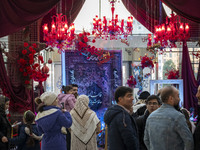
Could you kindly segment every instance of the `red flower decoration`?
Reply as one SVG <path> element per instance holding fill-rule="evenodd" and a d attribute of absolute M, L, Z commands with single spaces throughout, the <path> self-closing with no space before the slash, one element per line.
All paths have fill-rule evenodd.
<path fill-rule="evenodd" d="M 33 48 L 37 48 L 37 44 L 35 43 L 32 44 Z"/>
<path fill-rule="evenodd" d="M 44 63 L 43 56 L 39 55 L 38 58 L 42 63 Z"/>
<path fill-rule="evenodd" d="M 29 44 L 26 42 L 24 42 L 24 47 L 27 47 Z"/>
<path fill-rule="evenodd" d="M 22 50 L 22 54 L 25 55 L 27 52 L 27 50 Z"/>
<path fill-rule="evenodd" d="M 29 80 L 25 80 L 25 83 L 26 85 L 31 83 L 30 82 Z"/>
<path fill-rule="evenodd" d="M 37 53 L 36 54 L 37 49 L 36 48 L 38 47 L 37 44 L 33 43 L 34 44 L 30 45 L 29 44 L 25 42 L 24 45 L 22 52 L 23 55 L 19 55 L 22 57 L 17 61 L 19 64 L 19 70 L 22 74 L 23 79 L 25 80 L 24 82 L 26 85 L 31 84 L 29 80 L 32 79 L 36 81 L 41 82 L 45 81 L 49 75 L 46 73 L 44 73 L 42 72 L 40 64 L 37 63 L 34 64 L 34 61 L 37 61 L 38 63 L 38 59 L 41 63 L 41 64 L 44 63 L 43 57 Z"/>
<path fill-rule="evenodd" d="M 28 75 L 27 72 L 23 72 L 23 76 L 27 76 Z"/>
<path fill-rule="evenodd" d="M 167 73 L 165 73 L 165 76 L 167 76 L 167 79 L 178 79 L 180 77 L 179 72 L 179 70 L 171 69 L 173 70 L 167 70 Z"/>
<path fill-rule="evenodd" d="M 152 58 L 149 57 L 145 55 L 144 57 L 141 57 L 141 66 L 144 70 L 145 67 L 148 67 L 152 69 L 153 67 L 154 69 L 154 65 L 152 59 Z"/>
<path fill-rule="evenodd" d="M 131 75 L 127 81 L 128 86 L 132 88 L 136 86 L 134 85 L 138 84 L 136 83 L 136 79 L 132 76 Z"/>
<path fill-rule="evenodd" d="M 19 68 L 19 71 L 22 72 L 25 70 L 23 68 Z"/>
<path fill-rule="evenodd" d="M 33 49 L 34 51 L 33 47 L 30 46 L 29 49 L 32 53 Z"/>

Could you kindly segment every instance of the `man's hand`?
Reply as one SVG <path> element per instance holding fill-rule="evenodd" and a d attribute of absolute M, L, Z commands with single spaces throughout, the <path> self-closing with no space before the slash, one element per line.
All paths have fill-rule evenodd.
<path fill-rule="evenodd" d="M 9 141 L 8 140 L 7 137 L 3 136 L 2 139 L 3 144 L 4 143 Z"/>

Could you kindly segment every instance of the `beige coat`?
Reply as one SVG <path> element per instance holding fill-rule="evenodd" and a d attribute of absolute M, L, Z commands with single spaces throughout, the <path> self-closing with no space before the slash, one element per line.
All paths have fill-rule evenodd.
<path fill-rule="evenodd" d="M 96 136 L 97 134 L 100 130 L 100 121 L 97 116 L 95 112 L 91 110 L 88 106 L 89 102 L 89 98 L 85 95 L 80 95 L 82 96 L 79 96 L 75 105 L 74 109 L 72 109 L 70 113 L 72 117 L 72 123 L 73 121 L 71 128 L 71 150 L 97 150 L 97 145 Z"/>

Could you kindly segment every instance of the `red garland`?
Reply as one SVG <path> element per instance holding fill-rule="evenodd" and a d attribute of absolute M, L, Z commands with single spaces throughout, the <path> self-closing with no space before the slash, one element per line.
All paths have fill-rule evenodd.
<path fill-rule="evenodd" d="M 131 75 L 127 81 L 128 86 L 132 88 L 136 86 L 134 85 L 138 84 L 136 83 L 136 79 L 132 76 Z"/>
<path fill-rule="evenodd" d="M 22 53 L 21 57 L 18 61 L 19 66 L 19 70 L 22 74 L 23 78 L 25 79 L 24 84 L 27 85 L 31 84 L 30 81 L 32 79 L 36 81 L 41 82 L 46 81 L 46 80 L 49 75 L 50 74 L 44 73 L 40 70 L 41 67 L 39 63 L 33 63 L 36 61 L 41 63 L 42 64 L 44 63 L 43 56 L 39 55 L 36 53 L 37 47 L 38 47 L 36 43 L 34 43 L 31 45 L 30 45 L 26 42 L 24 42 L 23 49 L 21 53 Z"/>
<path fill-rule="evenodd" d="M 171 69 L 173 70 L 167 70 L 167 73 L 165 73 L 165 76 L 167 76 L 167 79 L 179 79 L 180 75 L 179 74 L 179 70 Z"/>
<path fill-rule="evenodd" d="M 92 55 L 96 55 L 97 56 L 99 61 L 98 64 L 101 64 L 109 61 L 113 56 L 114 55 L 109 55 L 111 54 L 107 51 L 103 50 L 99 48 L 97 48 L 94 46 L 89 45 L 88 42 L 91 40 L 87 37 L 91 34 L 88 32 L 83 31 L 83 32 L 78 34 L 76 44 L 77 49 L 82 53 L 89 52 L 91 56 Z M 92 43 L 95 43 L 96 42 L 94 38 L 92 41 Z M 88 56 L 87 60 L 89 58 Z"/>
<path fill-rule="evenodd" d="M 145 67 L 149 67 L 151 70 L 152 68 L 153 70 L 154 66 L 152 59 L 154 59 L 145 55 L 144 57 L 140 57 L 141 59 L 141 66 L 143 70 Z"/>

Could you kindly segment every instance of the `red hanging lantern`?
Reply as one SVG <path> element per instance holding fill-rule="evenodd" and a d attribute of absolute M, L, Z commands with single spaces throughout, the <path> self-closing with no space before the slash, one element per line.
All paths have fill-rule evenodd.
<path fill-rule="evenodd" d="M 49 57 L 48 64 L 52 64 L 52 59 L 50 58 Z"/>
<path fill-rule="evenodd" d="M 45 63 L 44 66 L 42 68 L 42 73 L 46 73 L 46 75 L 49 71 L 48 65 L 47 67 Z"/>

